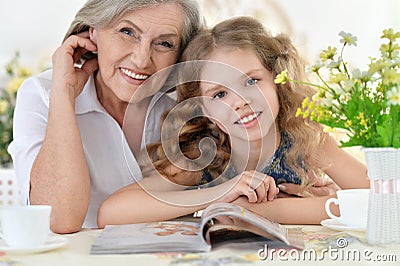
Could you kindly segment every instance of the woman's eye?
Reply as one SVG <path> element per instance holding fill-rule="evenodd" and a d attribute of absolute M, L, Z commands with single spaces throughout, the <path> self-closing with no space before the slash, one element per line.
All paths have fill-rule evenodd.
<path fill-rule="evenodd" d="M 246 79 L 246 84 L 244 85 L 249 86 L 255 85 L 258 81 L 258 79 L 255 79 L 251 78 L 247 80 Z"/>
<path fill-rule="evenodd" d="M 167 41 L 162 41 L 157 44 L 170 49 L 174 48 L 174 46 L 171 42 Z"/>
<path fill-rule="evenodd" d="M 131 30 L 127 28 L 123 28 L 119 31 L 126 35 L 130 36 L 135 37 L 135 33 Z"/>
<path fill-rule="evenodd" d="M 212 97 L 215 99 L 220 99 L 226 96 L 227 94 L 227 92 L 222 91 L 217 93 Z"/>

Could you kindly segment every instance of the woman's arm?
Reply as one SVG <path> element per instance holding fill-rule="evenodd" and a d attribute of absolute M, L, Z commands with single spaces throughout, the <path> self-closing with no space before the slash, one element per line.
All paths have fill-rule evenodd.
<path fill-rule="evenodd" d="M 90 177 L 83 150 L 81 138 L 75 114 L 75 100 L 82 90 L 89 77 L 97 67 L 97 60 L 93 59 L 84 64 L 81 69 L 75 68 L 74 64 L 84 52 L 97 50 L 96 46 L 87 38 L 88 34 L 84 33 L 79 36 L 73 36 L 66 40 L 62 46 L 58 48 L 53 57 L 53 76 L 49 107 L 48 123 L 46 129 L 45 137 L 39 152 L 32 166 L 30 182 L 30 204 L 46 204 L 52 206 L 51 223 L 51 229 L 57 233 L 68 233 L 79 231 L 85 218 L 90 198 Z"/>
<path fill-rule="evenodd" d="M 280 197 L 284 197 L 295 196 L 305 197 L 324 196 L 335 195 L 337 190 L 341 189 L 332 179 L 325 175 L 316 177 L 316 182 L 311 186 L 304 187 L 300 185 L 292 183 L 282 183 L 278 185 L 281 192 Z"/>
<path fill-rule="evenodd" d="M 79 231 L 84 221 L 89 202 L 90 192 L 90 179 L 85 157 L 84 156 L 80 134 L 75 116 L 74 108 L 65 100 L 53 98 L 50 104 L 49 115 L 45 138 L 32 167 L 30 182 L 30 204 L 44 204 L 52 206 L 51 221 L 51 228 L 53 232 L 60 233 L 69 233 Z"/>

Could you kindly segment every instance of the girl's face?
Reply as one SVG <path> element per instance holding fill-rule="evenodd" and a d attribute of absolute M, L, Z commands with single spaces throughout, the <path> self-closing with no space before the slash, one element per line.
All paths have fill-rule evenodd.
<path fill-rule="evenodd" d="M 139 10 L 129 13 L 123 17 L 113 26 L 106 28 L 95 28 L 90 30 L 90 36 L 92 41 L 97 44 L 98 52 L 99 71 L 96 77 L 96 84 L 103 93 L 109 89 L 121 101 L 128 102 L 133 94 L 141 84 L 153 74 L 160 70 L 173 64 L 176 62 L 181 41 L 184 24 L 184 13 L 181 7 L 176 4 L 161 4 L 155 7 Z M 158 88 L 151 94 L 153 94 L 160 88 Z"/>
<path fill-rule="evenodd" d="M 237 138 L 249 141 L 260 141 L 271 130 L 276 130 L 275 121 L 279 111 L 279 103 L 276 86 L 272 74 L 262 64 L 253 49 L 223 48 L 217 48 L 208 59 L 214 61 L 218 63 L 208 63 L 201 74 L 201 93 L 203 97 L 203 112 L 225 132 L 233 138 Z"/>

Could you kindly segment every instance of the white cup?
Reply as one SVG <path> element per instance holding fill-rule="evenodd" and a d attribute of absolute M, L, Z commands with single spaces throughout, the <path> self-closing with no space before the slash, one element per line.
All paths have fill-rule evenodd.
<path fill-rule="evenodd" d="M 338 198 L 331 198 L 327 200 L 325 204 L 325 208 L 327 215 L 331 218 L 336 220 L 340 223 L 344 225 L 361 228 L 366 228 L 367 224 L 368 209 L 369 189 L 348 189 L 344 190 L 340 190 L 336 192 Z M 340 217 L 336 216 L 331 212 L 330 207 L 331 202 L 335 204 L 335 205 L 339 205 Z"/>
<path fill-rule="evenodd" d="M 30 205 L 26 206 L 14 206 L 2 207 L 0 212 L 1 226 L 1 231 L 2 237 L 8 246 L 16 248 L 30 248 L 42 245 L 47 239 L 50 233 L 50 222 L 51 206 L 43 205 Z"/>

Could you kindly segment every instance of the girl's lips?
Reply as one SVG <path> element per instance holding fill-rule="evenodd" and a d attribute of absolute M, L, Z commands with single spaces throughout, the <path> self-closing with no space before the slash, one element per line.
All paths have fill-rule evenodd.
<path fill-rule="evenodd" d="M 253 112 L 255 113 L 248 114 L 244 116 L 240 119 L 233 124 L 235 124 L 242 125 L 247 124 L 255 120 L 257 120 L 257 118 L 263 113 L 261 112 Z"/>

